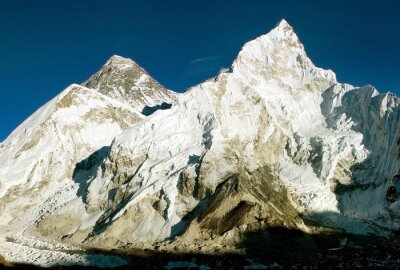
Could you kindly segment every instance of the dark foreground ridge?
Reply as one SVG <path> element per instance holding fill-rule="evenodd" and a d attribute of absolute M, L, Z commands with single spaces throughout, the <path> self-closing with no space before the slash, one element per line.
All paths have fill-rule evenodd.
<path fill-rule="evenodd" d="M 241 247 L 245 250 L 246 255 L 228 254 L 223 255 L 183 254 L 164 253 L 152 251 L 118 250 L 108 251 L 107 253 L 120 256 L 128 260 L 130 264 L 115 269 L 246 269 L 374 269 L 378 268 L 385 269 L 400 269 L 400 237 L 394 236 L 389 238 L 372 236 L 358 236 L 339 233 L 329 233 L 317 235 L 308 235 L 301 232 L 282 228 L 273 228 L 266 230 L 252 233 L 247 236 Z M 0 264 L 1 268 L 13 267 L 13 269 L 40 269 L 42 268 L 29 265 L 14 265 L 6 264 L 0 256 Z M 92 267 L 78 266 L 58 266 L 50 269 L 97 269 Z M 90 250 L 89 253 L 104 253 L 104 251 Z"/>

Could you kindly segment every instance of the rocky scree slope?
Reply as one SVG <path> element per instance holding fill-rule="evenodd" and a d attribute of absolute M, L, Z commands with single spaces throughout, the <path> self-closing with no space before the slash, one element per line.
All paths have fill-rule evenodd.
<path fill-rule="evenodd" d="M 92 148 L 92 154 L 78 163 L 65 178 L 79 186 L 69 200 L 29 223 L 27 233 L 38 237 L 71 244 L 109 248 L 166 248 L 170 247 L 199 250 L 203 252 L 219 249 L 234 250 L 247 232 L 273 227 L 281 227 L 313 232 L 310 222 L 321 227 L 331 227 L 353 233 L 386 235 L 399 228 L 400 156 L 400 130 L 399 99 L 391 93 L 381 94 L 371 86 L 357 87 L 337 82 L 334 72 L 315 67 L 306 54 L 303 46 L 289 24 L 283 20 L 271 32 L 245 44 L 229 71 L 192 88 L 177 97 L 165 90 L 157 93 L 155 97 L 175 104 L 170 109 L 158 111 L 144 118 L 136 104 L 146 101 L 151 92 L 151 86 L 157 89 L 161 86 L 153 81 L 145 83 L 149 91 L 125 91 L 123 87 L 133 88 L 132 81 L 142 81 L 134 72 L 117 78 L 107 76 L 110 69 L 106 66 L 83 85 L 100 90 L 92 92 L 122 102 L 137 114 L 120 114 L 120 121 L 125 121 L 134 115 L 143 120 L 130 120 L 136 123 L 111 140 Z M 24 207 L 27 202 L 18 202 L 19 207 Z M 124 63 L 122 58 L 111 60 Z M 109 87 L 117 82 L 120 87 Z M 92 141 L 90 136 L 81 136 Z M 1 158 L 7 156 L 1 151 Z"/>

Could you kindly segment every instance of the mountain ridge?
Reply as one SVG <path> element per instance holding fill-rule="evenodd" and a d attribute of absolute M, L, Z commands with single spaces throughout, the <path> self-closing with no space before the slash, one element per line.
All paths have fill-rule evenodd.
<path fill-rule="evenodd" d="M 114 56 L 96 73 L 82 84 L 94 89 L 74 85 L 85 93 L 96 93 L 87 102 L 108 94 L 100 104 L 109 104 L 113 108 L 89 118 L 88 123 L 100 123 L 95 132 L 113 131 L 104 140 L 77 157 L 68 165 L 69 174 L 63 178 L 62 185 L 50 178 L 48 191 L 39 194 L 47 200 L 40 201 L 26 214 L 11 213 L 3 196 L 0 200 L 3 204 L 3 213 L 10 216 L 2 224 L 18 231 L 15 241 L 26 245 L 28 237 L 72 247 L 132 248 L 160 250 L 196 250 L 203 253 L 224 252 L 238 252 L 237 248 L 246 233 L 273 227 L 280 227 L 312 233 L 317 230 L 307 222 L 311 221 L 321 229 L 333 228 L 353 233 L 387 235 L 400 228 L 400 190 L 398 186 L 400 167 L 400 119 L 399 100 L 394 94 L 381 94 L 372 86 L 358 87 L 339 83 L 332 71 L 314 67 L 293 28 L 283 19 L 271 32 L 245 44 L 234 61 L 230 71 L 220 73 L 214 78 L 192 87 L 182 94 L 174 94 L 160 85 L 132 60 Z M 157 110 L 148 116 L 143 114 L 143 107 L 153 107 L 163 102 L 172 104 L 170 108 Z M 71 107 L 80 97 L 67 98 L 70 90 L 57 100 L 62 106 Z M 27 203 L 11 199 L 11 205 L 23 210 Z M 108 117 L 118 128 L 100 126 Z M 0 179 L 12 176 L 7 168 L 0 172 Z M 0 240 L 0 252 L 14 259 L 13 253 L 2 248 Z M 119 108 L 129 108 L 127 112 L 115 115 L 117 103 Z M 69 122 L 66 114 L 61 114 L 57 123 Z M 4 146 L 16 151 L 6 139 Z M 0 149 L 0 160 L 8 158 Z M 30 197 L 29 193 L 18 187 L 19 192 Z M 14 132 L 23 134 L 24 125 Z M 78 105 L 80 111 L 84 111 L 84 105 Z M 34 181 L 27 181 L 29 187 Z"/>

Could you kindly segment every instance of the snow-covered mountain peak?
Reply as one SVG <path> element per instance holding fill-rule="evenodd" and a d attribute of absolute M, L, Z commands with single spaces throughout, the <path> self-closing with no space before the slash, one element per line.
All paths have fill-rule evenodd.
<path fill-rule="evenodd" d="M 282 19 L 278 22 L 277 27 L 289 28 L 287 27 L 292 28 L 290 24 L 284 19 Z"/>
<path fill-rule="evenodd" d="M 317 91 L 321 91 L 326 89 L 330 86 L 337 83 L 335 74 L 330 70 L 326 70 L 316 67 L 308 57 L 302 44 L 291 26 L 283 19 L 277 26 L 268 33 L 246 43 L 241 50 L 233 64 L 233 72 L 247 81 L 269 81 L 273 80 L 280 85 L 286 85 L 286 88 L 297 90 L 300 88 L 304 89 L 304 85 L 311 85 L 305 89 L 313 89 Z"/>
<path fill-rule="evenodd" d="M 277 39 L 282 38 L 291 38 L 297 43 L 302 46 L 302 45 L 299 40 L 299 39 L 294 31 L 293 27 L 284 19 L 282 19 L 276 26 L 273 30 L 270 31 L 270 33 L 275 33 Z"/>
<path fill-rule="evenodd" d="M 106 63 L 105 66 L 114 66 L 118 68 L 127 68 L 137 66 L 139 65 L 136 62 L 129 58 L 125 58 L 121 56 L 116 55 L 112 55 Z"/>
<path fill-rule="evenodd" d="M 148 72 L 131 59 L 115 55 L 114 55 L 102 66 L 100 70 L 93 75 L 86 81 L 82 85 L 89 88 L 94 89 L 105 95 L 122 101 L 126 101 L 138 111 L 142 111 L 145 106 L 153 106 L 161 104 L 162 102 L 173 103 L 175 99 L 175 94 L 164 87 L 148 74 Z"/>
<path fill-rule="evenodd" d="M 280 48 L 291 49 L 296 49 L 297 52 L 305 54 L 304 47 L 300 41 L 298 37 L 294 31 L 293 27 L 288 24 L 283 18 L 277 25 L 276 27 L 266 34 L 260 36 L 254 40 L 247 42 L 243 47 L 239 55 L 253 52 L 254 54 L 258 49 L 265 54 L 271 53 Z"/>
<path fill-rule="evenodd" d="M 103 93 L 123 85 L 126 82 L 122 81 L 126 78 L 130 80 L 129 81 L 134 83 L 139 80 L 142 75 L 148 75 L 146 71 L 143 69 L 136 63 L 132 60 L 128 58 L 124 58 L 120 56 L 114 55 L 102 66 L 100 70 L 93 75 L 86 81 L 81 85 L 94 89 L 98 89 Z"/>

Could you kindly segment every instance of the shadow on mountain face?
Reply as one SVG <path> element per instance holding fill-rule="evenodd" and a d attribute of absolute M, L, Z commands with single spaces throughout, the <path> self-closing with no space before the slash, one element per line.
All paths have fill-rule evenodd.
<path fill-rule="evenodd" d="M 349 222 L 352 233 L 361 233 L 367 231 L 377 232 L 382 229 L 377 225 L 387 218 L 399 219 L 400 215 L 395 210 L 391 210 L 390 206 L 400 200 L 400 128 L 400 107 L 392 108 L 385 111 L 381 109 L 387 107 L 386 103 L 391 94 L 378 94 L 372 86 L 366 86 L 345 92 L 341 98 L 341 106 L 333 107 L 339 95 L 332 86 L 322 94 L 321 110 L 330 129 L 343 124 L 344 118 L 347 125 L 352 125 L 351 129 L 362 134 L 362 144 L 369 153 L 364 161 L 352 165 L 348 168 L 345 160 L 338 163 L 334 176 L 330 180 L 332 189 L 336 196 L 340 213 L 313 214 L 311 219 L 326 220 L 330 224 L 341 222 Z M 373 228 L 368 229 L 365 220 L 369 220 Z M 347 160 L 355 159 L 350 153 Z M 376 216 L 375 220 L 371 220 L 371 216 Z M 382 215 L 384 211 L 388 213 Z M 376 219 L 381 217 L 381 221 Z"/>
<path fill-rule="evenodd" d="M 243 254 L 212 252 L 205 254 L 198 252 L 168 252 L 121 249 L 107 251 L 94 249 L 83 251 L 88 254 L 100 254 L 117 256 L 126 260 L 129 263 L 112 269 L 336 269 L 373 268 L 378 267 L 388 269 L 397 269 L 400 265 L 398 261 L 400 257 L 400 240 L 396 238 L 389 239 L 372 236 L 358 236 L 335 232 L 319 234 L 309 234 L 296 230 L 292 230 L 280 227 L 271 227 L 250 232 L 245 232 L 242 236 L 242 241 L 237 245 L 245 252 Z M 50 269 L 98 269 L 94 267 L 75 266 L 54 266 Z M 15 269 L 41 269 L 34 266 L 17 264 Z M 99 265 L 99 261 L 86 260 L 90 264 Z"/>
<path fill-rule="evenodd" d="M 309 235 L 299 230 L 285 228 L 283 227 L 272 227 L 256 231 L 246 232 L 243 235 L 243 240 L 239 245 L 244 248 L 246 255 L 252 257 L 266 257 L 278 259 L 292 259 L 300 256 L 304 256 L 312 254 L 318 251 L 318 246 L 315 240 Z"/>
<path fill-rule="evenodd" d="M 212 195 L 201 200 L 200 201 L 193 210 L 188 213 L 176 224 L 171 227 L 171 240 L 175 237 L 180 236 L 185 233 L 185 232 L 190 225 L 193 220 L 197 219 L 201 219 L 201 215 L 206 211 L 207 207 L 209 207 L 211 202 L 219 195 L 224 185 L 236 180 L 236 176 L 230 176 L 225 180 L 217 186 L 213 194 Z"/>
<path fill-rule="evenodd" d="M 84 203 L 86 202 L 87 188 L 91 180 L 93 180 L 97 175 L 98 170 L 108 155 L 110 150 L 110 146 L 103 146 L 98 150 L 93 153 L 86 158 L 79 162 L 75 167 L 73 174 L 73 180 L 80 186 L 77 192 L 77 196 L 81 197 Z"/>
<path fill-rule="evenodd" d="M 163 103 L 152 106 L 145 106 L 143 109 L 141 113 L 146 116 L 152 115 L 154 113 L 159 110 L 166 110 L 171 108 L 172 106 L 172 104 L 164 102 Z"/>
<path fill-rule="evenodd" d="M 249 232 L 245 232 L 241 245 L 244 248 L 246 257 L 250 258 L 254 261 L 267 265 L 272 262 L 276 262 L 285 269 L 343 269 L 366 268 L 373 269 L 377 267 L 388 269 L 397 269 L 400 265 L 399 261 L 400 239 L 396 237 L 387 238 L 370 235 L 354 235 L 341 232 L 333 231 L 316 234 L 309 234 L 299 231 L 278 227 Z"/>
<path fill-rule="evenodd" d="M 237 227 L 247 224 L 256 224 L 257 222 L 266 220 L 270 226 L 279 226 L 279 224 L 284 224 L 288 227 L 295 228 L 301 223 L 301 219 L 288 198 L 287 192 L 283 185 L 277 176 L 272 173 L 272 169 L 268 166 L 266 166 L 251 172 L 246 172 L 239 169 L 237 173 L 230 175 L 226 175 L 223 179 L 213 190 L 209 189 L 201 182 L 200 171 L 194 180 L 193 189 L 193 196 L 199 200 L 198 204 L 190 211 L 183 216 L 180 221 L 171 228 L 171 236 L 176 237 L 184 234 L 192 224 L 198 224 L 200 229 L 208 231 L 214 235 L 221 235 Z M 178 190 L 187 185 L 192 180 L 181 177 L 178 182 Z"/>
<path fill-rule="evenodd" d="M 99 172 L 104 173 L 105 168 L 102 166 L 105 160 L 108 156 L 111 148 L 110 146 L 103 146 L 98 150 L 94 152 L 86 158 L 79 162 L 75 167 L 73 175 L 73 179 L 79 186 L 77 193 L 77 196 L 82 198 L 82 200 L 85 204 L 88 203 L 87 197 L 88 193 L 88 188 L 92 180 L 96 178 Z M 101 233 L 103 231 L 112 223 L 112 218 L 110 220 L 106 221 L 102 219 L 95 224 L 93 231 L 90 235 Z M 112 217 L 117 214 L 120 209 L 129 201 L 133 194 L 129 194 L 117 205 L 115 209 L 109 209 L 107 217 Z M 108 195 L 110 200 L 115 196 L 116 190 L 110 190 Z"/>

